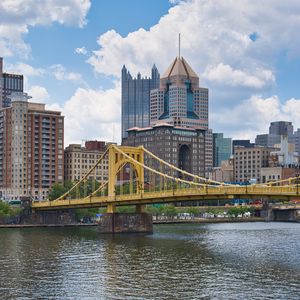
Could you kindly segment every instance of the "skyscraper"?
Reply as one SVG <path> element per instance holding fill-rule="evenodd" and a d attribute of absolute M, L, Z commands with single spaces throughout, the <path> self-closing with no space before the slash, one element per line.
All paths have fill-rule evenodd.
<path fill-rule="evenodd" d="M 282 121 L 277 121 L 275 122 L 271 122 L 269 128 L 269 133 L 267 134 L 261 134 L 257 135 L 255 140 L 255 144 L 267 147 L 272 147 L 276 144 L 279 144 L 281 141 L 281 136 L 284 135 L 288 136 L 289 140 L 292 141 L 293 135 L 293 127 L 292 122 Z"/>
<path fill-rule="evenodd" d="M 17 199 L 21 197 L 30 197 L 41 200 L 46 198 L 50 187 L 55 183 L 63 183 L 63 148 L 64 126 L 64 118 L 60 112 L 45 110 L 45 104 L 27 102 L 29 98 L 26 93 L 16 93 L 11 95 L 12 100 L 11 107 L 0 109 L 0 187 L 1 197 L 6 200 Z"/>
<path fill-rule="evenodd" d="M 3 59 L 4 58 L 0 57 L 0 109 L 4 107 L 9 107 L 11 103 L 10 95 L 14 92 L 23 92 L 23 75 L 12 74 L 6 73 L 3 72 Z"/>
<path fill-rule="evenodd" d="M 221 165 L 221 161 L 224 161 L 229 159 L 231 155 L 232 149 L 231 151 L 232 145 L 232 139 L 230 138 L 225 138 L 223 137 L 223 133 L 213 133 L 213 166 L 216 167 L 220 167 Z"/>
<path fill-rule="evenodd" d="M 150 124 L 155 125 L 161 123 L 167 123 L 176 126 L 207 130 L 208 128 L 208 89 L 206 88 L 199 87 L 199 78 L 183 57 L 176 57 L 161 78 L 160 83 L 160 88 L 151 91 L 150 100 Z"/>
<path fill-rule="evenodd" d="M 199 77 L 182 57 L 177 57 L 172 63 L 160 80 L 160 87 L 151 91 L 150 102 L 150 127 L 144 128 L 130 128 L 128 137 L 123 140 L 123 144 L 130 146 L 142 145 L 158 156 L 162 159 L 182 169 L 198 175 L 205 176 L 206 170 L 212 166 L 212 133 L 208 128 L 208 89 L 199 87 Z M 144 162 L 147 164 L 147 157 Z"/>
<path fill-rule="evenodd" d="M 133 78 L 124 65 L 122 71 L 122 140 L 128 136 L 127 130 L 133 127 L 145 127 L 149 126 L 150 122 L 150 90 L 158 88 L 160 76 L 158 70 L 154 64 L 151 74 L 151 78 L 142 78 L 140 73 L 138 73 L 137 78 Z"/>
<path fill-rule="evenodd" d="M 293 135 L 293 127 L 292 122 L 282 121 L 277 121 L 275 122 L 271 122 L 269 128 L 269 134 L 272 135 L 285 135 L 289 136 Z"/>

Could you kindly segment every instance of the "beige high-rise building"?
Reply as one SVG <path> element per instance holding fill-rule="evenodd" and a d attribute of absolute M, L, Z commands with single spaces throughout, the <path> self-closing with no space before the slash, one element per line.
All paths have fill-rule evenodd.
<path fill-rule="evenodd" d="M 96 163 L 101 156 L 105 151 L 108 145 L 102 141 L 86 141 L 84 148 L 79 144 L 71 144 L 65 148 L 64 154 L 65 160 L 65 167 L 64 180 L 76 181 L 80 180 Z M 95 170 L 89 177 L 91 179 L 95 178 L 98 182 L 102 183 L 108 180 L 108 155 L 104 159 L 102 164 L 98 166 Z"/>
<path fill-rule="evenodd" d="M 207 88 L 199 87 L 199 78 L 198 76 L 183 57 L 176 57 L 164 74 L 162 76 L 160 80 L 160 88 L 158 89 L 151 90 L 150 95 L 150 125 L 162 124 L 165 123 L 186 128 L 190 128 L 206 130 L 208 129 L 208 106 L 209 92 Z"/>
<path fill-rule="evenodd" d="M 63 183 L 63 149 L 64 127 L 64 118 L 60 112 L 45 110 L 45 104 L 27 102 L 30 97 L 24 93 L 16 93 L 11 95 L 12 104 L 11 107 L 0 109 L 0 188 L 1 198 L 5 200 L 19 199 L 23 197 L 26 197 L 38 200 L 43 200 L 47 198 L 48 192 L 51 187 L 54 183 Z"/>
<path fill-rule="evenodd" d="M 258 184 L 261 180 L 261 167 L 268 167 L 268 162 L 270 154 L 274 149 L 274 148 L 265 147 L 261 146 L 255 146 L 250 148 L 242 147 L 235 147 L 234 160 L 234 167 L 235 181 L 240 182 L 246 182 L 254 178 Z"/>

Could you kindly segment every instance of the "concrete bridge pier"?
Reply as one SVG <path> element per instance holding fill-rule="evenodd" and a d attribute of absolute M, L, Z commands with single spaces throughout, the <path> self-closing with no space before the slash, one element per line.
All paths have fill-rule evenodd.
<path fill-rule="evenodd" d="M 136 213 L 117 213 L 116 208 L 114 204 L 108 204 L 107 209 L 107 213 L 103 215 L 100 220 L 97 228 L 99 232 L 104 233 L 153 233 L 153 227 L 152 216 L 148 214 L 143 212 L 143 205 L 136 205 Z"/>

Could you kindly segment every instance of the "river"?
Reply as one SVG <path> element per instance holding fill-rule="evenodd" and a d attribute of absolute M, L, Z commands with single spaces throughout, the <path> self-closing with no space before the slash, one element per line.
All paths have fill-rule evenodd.
<path fill-rule="evenodd" d="M 268 223 L 258 222 L 251 223 L 154 225 L 154 235 L 99 235 L 95 228 L 48 228 L 0 229 L 0 299 L 139 299 L 300 299 L 300 223 Z"/>

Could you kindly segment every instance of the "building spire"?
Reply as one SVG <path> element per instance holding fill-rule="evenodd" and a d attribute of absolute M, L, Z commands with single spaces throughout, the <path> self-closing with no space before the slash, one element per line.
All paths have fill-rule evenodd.
<path fill-rule="evenodd" d="M 180 45 L 181 47 L 180 42 L 180 34 L 179 32 L 178 42 L 178 46 L 179 56 L 179 60 L 180 58 Z"/>

